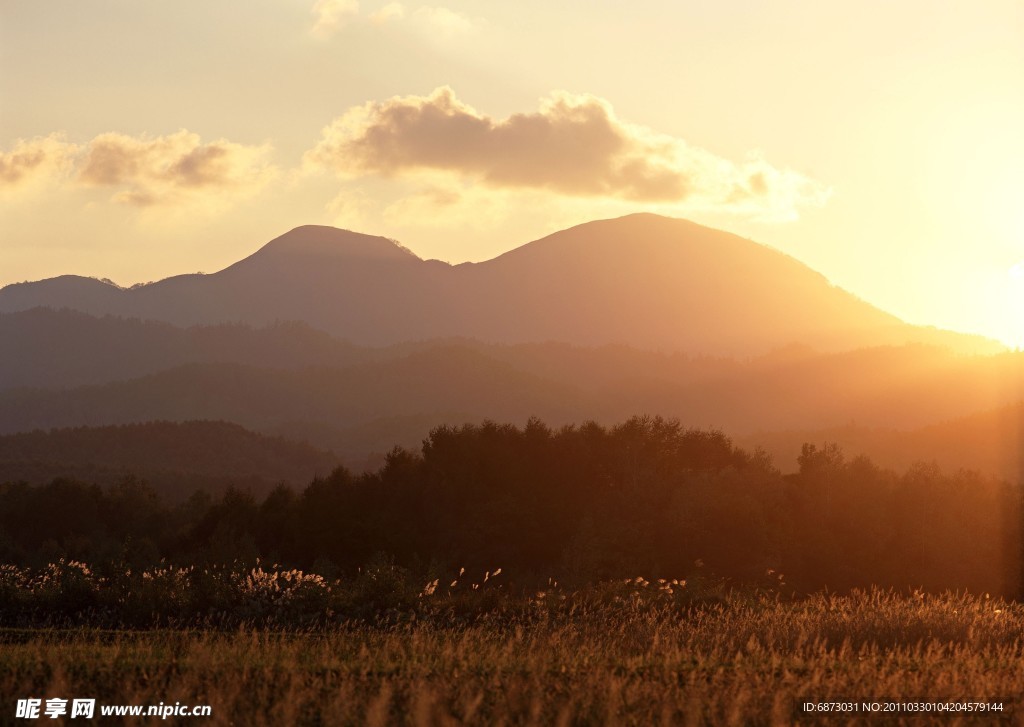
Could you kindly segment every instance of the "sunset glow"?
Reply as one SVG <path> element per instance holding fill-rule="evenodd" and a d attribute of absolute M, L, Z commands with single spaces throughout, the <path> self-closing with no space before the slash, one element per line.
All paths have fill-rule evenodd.
<path fill-rule="evenodd" d="M 648 3 L 641 14 L 579 2 L 558 4 L 451 1 L 446 7 L 328 0 L 251 5 L 223 1 L 186 11 L 166 0 L 135 4 L 104 1 L 86 4 L 22 4 L 1 9 L 2 97 L 15 100 L 0 117 L 0 284 L 70 273 L 106 277 L 126 285 L 179 273 L 218 270 L 300 223 L 328 224 L 399 239 L 423 258 L 482 260 L 573 223 L 642 211 L 687 218 L 773 245 L 825 274 L 832 282 L 910 322 L 981 333 L 1019 344 L 1020 284 L 991 275 L 1023 254 L 1020 210 L 1024 156 L 1024 10 L 1008 0 L 974 6 L 917 2 L 857 4 L 743 1 L 698 8 L 667 2 Z"/>
<path fill-rule="evenodd" d="M 1024 723 L 1024 1 L 1020 0 L 764 0 L 601 2 L 590 0 L 209 0 L 0 0 L 0 721 L 208 719 L 210 725 L 859 725 L 882 721 L 927 725 Z"/>

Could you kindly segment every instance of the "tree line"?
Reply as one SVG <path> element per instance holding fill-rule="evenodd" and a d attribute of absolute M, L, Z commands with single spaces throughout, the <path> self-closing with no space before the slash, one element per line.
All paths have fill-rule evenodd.
<path fill-rule="evenodd" d="M 0 562 L 36 567 L 60 558 L 83 560 L 97 569 L 147 568 L 162 562 L 184 565 L 273 562 L 334 578 L 355 576 L 370 563 L 386 562 L 425 576 L 466 568 L 481 572 L 502 568 L 509 584 L 542 582 L 550 578 L 581 583 L 642 575 L 648 578 L 689 579 L 712 576 L 737 584 L 772 582 L 798 593 L 871 586 L 967 590 L 1017 596 L 1020 558 L 1020 486 L 968 471 L 947 473 L 922 462 L 900 473 L 876 467 L 867 457 L 847 458 L 835 445 L 803 445 L 797 474 L 782 475 L 763 452 L 740 450 L 720 431 L 684 428 L 675 420 L 637 416 L 613 427 L 591 423 L 554 429 L 533 418 L 523 427 L 492 422 L 434 428 L 419 451 L 395 448 L 378 471 L 356 475 L 342 467 L 298 490 L 281 484 L 262 498 L 236 488 L 216 496 L 201 492 L 175 504 L 164 500 L 147 484 L 131 477 L 110 488 L 60 478 L 40 487 L 16 482 L 0 485 Z"/>

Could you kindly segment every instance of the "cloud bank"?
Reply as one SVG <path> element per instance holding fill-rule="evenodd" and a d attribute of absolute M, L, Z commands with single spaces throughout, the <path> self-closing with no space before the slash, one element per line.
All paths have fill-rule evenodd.
<path fill-rule="evenodd" d="M 249 146 L 222 139 L 203 144 L 198 134 L 182 130 L 166 136 L 133 136 L 117 133 L 102 134 L 83 145 L 70 144 L 58 134 L 15 142 L 10 151 L 0 153 L 0 190 L 84 187 L 113 189 L 112 201 L 142 207 L 196 203 L 211 205 L 231 198 L 248 196 L 262 189 L 278 172 L 267 160 L 271 150 L 268 145 Z"/>
<path fill-rule="evenodd" d="M 619 120 L 609 102 L 595 96 L 556 92 L 544 99 L 537 111 L 520 113 L 501 119 L 486 116 L 458 99 L 449 87 L 440 87 L 428 96 L 398 97 L 353 108 L 325 128 L 318 144 L 305 155 L 307 164 L 333 169 L 344 176 L 376 175 L 384 177 L 443 175 L 499 189 L 539 189 L 563 196 L 626 200 L 631 202 L 679 204 L 691 208 L 738 212 L 774 219 L 795 218 L 800 207 L 823 204 L 829 193 L 823 185 L 795 171 L 778 169 L 757 156 L 735 163 L 679 139 Z"/>
<path fill-rule="evenodd" d="M 121 189 L 114 197 L 115 201 L 141 206 L 175 202 L 197 193 L 218 192 L 246 195 L 261 189 L 276 172 L 266 159 L 271 149 L 267 146 L 248 146 L 221 139 L 203 145 L 197 134 L 182 130 L 174 134 L 157 137 L 135 137 L 114 133 L 97 136 L 87 145 L 77 176 L 79 182 L 88 186 L 115 187 Z"/>

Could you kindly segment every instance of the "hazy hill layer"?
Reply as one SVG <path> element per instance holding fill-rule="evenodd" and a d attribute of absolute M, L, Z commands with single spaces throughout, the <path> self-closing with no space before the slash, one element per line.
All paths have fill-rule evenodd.
<path fill-rule="evenodd" d="M 378 345 L 459 335 L 499 343 L 558 341 L 585 345 L 624 344 L 644 348 L 714 354 L 755 353 L 798 341 L 827 351 L 917 341 L 967 348 L 998 349 L 991 341 L 907 325 L 829 283 L 824 277 L 783 253 L 731 234 L 680 220 L 642 214 L 581 225 L 552 235 L 483 263 L 454 265 L 421 259 L 391 240 L 327 227 L 303 226 L 277 238 L 247 258 L 215 274 L 179 276 L 129 289 L 74 276 L 8 286 L 0 290 L 0 313 L 40 307 L 66 307 L 99 315 L 109 314 L 190 325 L 241 322 L 259 325 L 285 320 L 301 321 L 355 343 Z"/>
<path fill-rule="evenodd" d="M 130 475 L 146 480 L 159 491 L 172 496 L 186 496 L 197 490 L 222 491 L 231 485 L 263 493 L 282 482 L 298 487 L 306 485 L 315 475 L 326 476 L 340 463 L 336 456 L 305 444 L 257 434 L 232 423 L 213 421 L 191 421 L 182 423 L 160 422 L 92 428 L 61 429 L 47 432 L 39 431 L 0 436 L 0 482 L 47 483 L 59 477 L 106 485 L 113 484 Z"/>
<path fill-rule="evenodd" d="M 802 442 L 834 443 L 840 446 L 848 458 L 864 454 L 881 466 L 903 469 L 917 462 L 933 463 L 952 471 L 962 468 L 997 474 L 1013 482 L 1024 482 L 1024 401 L 1015 404 L 910 430 L 900 430 L 887 427 L 860 426 L 853 424 L 816 430 L 806 429 L 752 434 L 741 439 L 745 446 L 760 446 L 773 455 L 777 464 L 785 470 L 794 470 Z"/>
<path fill-rule="evenodd" d="M 228 420 L 263 431 L 303 433 L 302 439 L 332 445 L 316 432 L 335 432 L 338 427 L 427 413 L 436 422 L 456 414 L 460 422 L 502 415 L 521 421 L 536 413 L 561 421 L 586 408 L 570 385 L 544 380 L 465 347 L 438 347 L 384 362 L 341 368 L 271 369 L 233 364 L 188 364 L 137 379 L 65 390 L 12 389 L 0 393 L 0 434 L 58 427 L 99 426 L 156 420 L 185 421 L 195 419 Z"/>
<path fill-rule="evenodd" d="M 0 339 L 4 345 L 4 355 L 0 357 L 0 390 L 21 387 L 64 388 L 135 378 L 187 363 L 235 363 L 280 368 L 298 368 L 320 365 L 348 365 L 371 360 L 378 352 L 351 345 L 300 323 L 281 323 L 258 329 L 236 323 L 182 328 L 166 323 L 108 316 L 100 318 L 68 309 L 35 308 L 17 313 L 0 314 Z"/>
<path fill-rule="evenodd" d="M 364 363 L 391 361 L 443 347 L 458 347 L 473 350 L 542 377 L 601 387 L 613 379 L 641 377 L 691 382 L 738 367 L 737 361 L 720 357 L 694 357 L 678 353 L 667 354 L 611 345 L 593 348 L 554 342 L 510 345 L 488 344 L 465 338 L 414 341 L 377 348 L 356 346 L 300 323 L 276 323 L 260 329 L 238 323 L 182 328 L 167 323 L 109 316 L 98 317 L 68 309 L 34 308 L 23 312 L 0 314 L 0 341 L 4 341 L 4 354 L 0 359 L 0 390 L 25 387 L 62 389 L 142 377 L 189 363 L 232 363 L 275 369 L 297 370 L 312 367 L 346 367 Z M 790 360 L 815 354 L 811 350 L 775 353 L 769 360 Z"/>
<path fill-rule="evenodd" d="M 717 359 L 645 352 L 621 347 L 583 348 L 559 344 L 525 344 L 514 346 L 435 342 L 371 351 L 355 349 L 355 358 L 371 357 L 369 364 L 283 368 L 206 362 L 182 365 L 129 380 L 57 390 L 9 389 L 0 392 L 0 433 L 75 426 L 99 426 L 158 420 L 220 419 L 332 449 L 350 462 L 398 444 L 416 446 L 435 424 L 477 422 L 487 418 L 521 422 L 536 415 L 555 425 L 592 419 L 608 423 L 637 413 L 679 418 L 687 426 L 718 427 L 734 436 L 755 431 L 814 431 L 854 422 L 860 427 L 917 428 L 1018 401 L 1024 391 L 1024 353 L 970 358 L 927 346 L 885 347 L 825 355 L 795 349 L 752 360 Z M 801 441 L 792 442 L 783 457 L 794 458 Z"/>

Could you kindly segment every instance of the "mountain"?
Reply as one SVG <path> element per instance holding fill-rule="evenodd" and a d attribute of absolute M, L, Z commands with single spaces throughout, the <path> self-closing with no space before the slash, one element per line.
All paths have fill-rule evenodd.
<path fill-rule="evenodd" d="M 579 225 L 528 244 L 486 262 L 455 265 L 419 258 L 392 240 L 321 226 L 302 226 L 270 242 L 249 257 L 215 274 L 178 276 L 128 289 L 74 275 L 0 288 L 0 313 L 22 311 L 41 306 L 168 322 L 181 326 L 241 323 L 262 326 L 278 321 L 299 321 L 357 344 L 380 345 L 435 338 L 466 337 L 501 343 L 556 341 L 591 346 L 613 343 L 649 349 L 720 354 L 757 354 L 795 342 L 823 350 L 843 350 L 875 345 L 925 342 L 966 350 L 998 351 L 999 345 L 985 339 L 909 325 L 830 284 L 824 277 L 781 252 L 734 235 L 682 220 L 640 214 Z"/>

